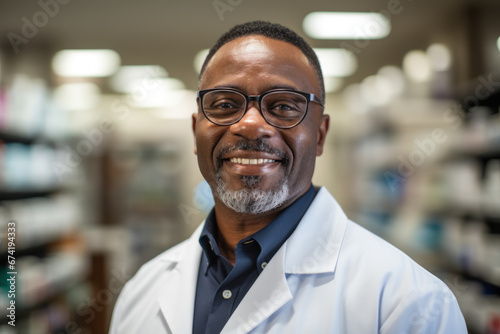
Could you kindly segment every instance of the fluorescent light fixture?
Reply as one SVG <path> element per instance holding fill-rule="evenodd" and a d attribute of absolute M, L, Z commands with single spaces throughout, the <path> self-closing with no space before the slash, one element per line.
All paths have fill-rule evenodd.
<path fill-rule="evenodd" d="M 114 91 L 121 93 L 129 93 L 141 87 L 155 87 L 158 78 L 165 78 L 168 76 L 168 72 L 163 67 L 156 65 L 136 65 L 134 66 L 121 66 L 116 73 L 110 80 L 110 84 Z"/>
<path fill-rule="evenodd" d="M 363 97 L 361 93 L 361 84 L 351 84 L 344 89 L 342 93 L 343 102 L 349 110 L 360 113 L 364 113 L 369 111 L 370 107 L 367 103 Z"/>
<path fill-rule="evenodd" d="M 56 88 L 54 92 L 54 97 L 56 102 L 62 109 L 70 111 L 77 111 L 90 110 L 94 108 L 98 105 L 100 97 L 100 88 L 96 84 L 87 82 L 82 82 L 80 83 L 72 83 L 64 84 Z"/>
<path fill-rule="evenodd" d="M 497 47 L 500 52 L 500 37 L 498 37 L 497 42 Z"/>
<path fill-rule="evenodd" d="M 365 101 L 374 106 L 382 106 L 388 103 L 393 96 L 392 89 L 390 82 L 385 78 L 381 76 L 377 75 L 371 75 L 364 79 L 361 84 L 360 89 L 361 94 Z"/>
<path fill-rule="evenodd" d="M 428 58 L 426 52 L 418 50 L 413 50 L 406 54 L 403 60 L 403 69 L 405 73 L 411 81 L 418 83 L 428 82 L 431 79 L 432 73 L 431 65 Z"/>
<path fill-rule="evenodd" d="M 101 50 L 62 50 L 56 53 L 53 59 L 52 64 L 53 69 L 56 74 L 63 77 L 104 77 L 109 76 L 116 72 L 120 64 L 120 57 L 116 51 L 103 49 Z"/>
<path fill-rule="evenodd" d="M 344 82 L 342 78 L 334 77 L 324 77 L 325 91 L 327 93 L 332 93 L 337 91 L 342 87 L 343 83 Z"/>
<path fill-rule="evenodd" d="M 318 39 L 380 39 L 389 35 L 391 28 L 390 21 L 383 15 L 379 13 L 363 12 L 313 12 L 306 15 L 303 21 L 303 29 L 309 36 Z"/>
<path fill-rule="evenodd" d="M 390 84 L 391 88 L 390 92 L 393 97 L 401 95 L 405 91 L 406 82 L 405 77 L 403 71 L 399 68 L 395 66 L 388 65 L 383 67 L 377 72 L 377 76 L 385 79 Z"/>
<path fill-rule="evenodd" d="M 181 80 L 174 78 L 161 78 L 163 79 L 158 79 L 159 88 L 163 90 L 181 90 L 185 89 L 185 85 Z"/>
<path fill-rule="evenodd" d="M 153 111 L 155 115 L 159 118 L 168 119 L 190 119 L 192 116 L 192 114 L 197 112 L 197 104 L 192 102 L 196 100 L 196 95 L 194 91 L 188 90 L 179 90 L 174 92 L 173 93 L 175 103 L 172 102 L 169 106 L 157 109 Z"/>
<path fill-rule="evenodd" d="M 427 50 L 427 56 L 429 60 L 431 66 L 434 71 L 445 71 L 450 69 L 452 61 L 451 53 L 447 46 L 437 43 L 429 46 Z"/>
<path fill-rule="evenodd" d="M 346 77 L 352 75 L 356 71 L 357 67 L 357 58 L 352 52 L 345 49 L 325 48 L 315 48 L 314 50 L 318 57 L 322 70 L 324 77 Z"/>
<path fill-rule="evenodd" d="M 173 78 L 163 78 L 155 80 L 155 86 L 152 86 L 152 89 L 148 89 L 137 85 L 130 93 L 132 100 L 137 108 L 166 108 L 180 105 L 179 104 L 179 99 L 183 96 L 182 92 L 185 88 L 184 84 L 181 80 Z"/>
<path fill-rule="evenodd" d="M 205 59 L 209 52 L 209 49 L 205 49 L 200 51 L 195 55 L 195 57 L 193 63 L 194 68 L 196 72 L 196 73 L 200 74 L 202 66 L 205 60 Z"/>

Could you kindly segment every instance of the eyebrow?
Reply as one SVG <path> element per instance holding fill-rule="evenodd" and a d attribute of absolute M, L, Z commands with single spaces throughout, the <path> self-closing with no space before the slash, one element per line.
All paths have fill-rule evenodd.
<path fill-rule="evenodd" d="M 296 91 L 298 91 L 297 87 L 296 87 L 289 85 L 273 85 L 273 86 L 266 87 L 268 88 L 263 92 L 280 89 Z M 240 87 L 241 86 L 228 84 L 229 85 L 218 85 L 211 88 L 224 89 L 234 89 L 242 92 L 246 91 Z"/>

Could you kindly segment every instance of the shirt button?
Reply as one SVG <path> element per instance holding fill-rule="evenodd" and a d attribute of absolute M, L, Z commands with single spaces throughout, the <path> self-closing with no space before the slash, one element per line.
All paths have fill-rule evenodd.
<path fill-rule="evenodd" d="M 223 298 L 226 299 L 230 299 L 232 295 L 232 292 L 229 290 L 224 290 L 222 294 Z"/>
<path fill-rule="evenodd" d="M 261 265 L 261 268 L 264 269 L 265 269 L 268 263 L 267 262 L 263 262 Z"/>
<path fill-rule="evenodd" d="M 209 240 L 209 244 L 212 251 L 214 250 L 214 248 L 211 240 Z"/>

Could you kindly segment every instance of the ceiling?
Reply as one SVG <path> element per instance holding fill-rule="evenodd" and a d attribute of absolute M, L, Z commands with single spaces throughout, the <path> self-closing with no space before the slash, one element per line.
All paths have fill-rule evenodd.
<path fill-rule="evenodd" d="M 66 48 L 109 48 L 118 51 L 124 65 L 149 64 L 159 64 L 165 67 L 172 77 L 181 78 L 191 90 L 196 88 L 197 75 L 193 69 L 193 57 L 199 50 L 210 47 L 221 34 L 236 24 L 258 19 L 281 23 L 303 35 L 302 22 L 305 15 L 312 11 L 383 11 L 394 5 L 400 13 L 391 16 L 392 32 L 387 38 L 368 42 L 358 49 L 359 70 L 347 81 L 359 81 L 364 77 L 374 73 L 383 65 L 400 65 L 403 55 L 408 51 L 416 48 L 425 49 L 436 37 L 432 34 L 452 17 L 466 8 L 467 4 L 496 4 L 498 0 L 338 0 L 334 1 L 316 0 L 301 1 L 269 0 L 184 0 L 145 0 L 141 1 L 121 0 L 60 0 L 59 8 L 54 8 L 55 0 L 26 1 L 4 0 L 0 2 L 0 33 L 5 36 L 10 32 L 22 35 L 23 19 L 33 22 L 33 17 L 42 10 L 42 3 L 49 6 L 54 13 L 27 43 L 19 46 L 19 55 L 41 46 L 51 52 Z M 339 47 L 342 41 L 322 41 L 307 39 L 315 47 Z M 213 3 L 225 3 L 227 10 L 219 16 Z M 353 46 L 353 41 L 345 41 Z"/>

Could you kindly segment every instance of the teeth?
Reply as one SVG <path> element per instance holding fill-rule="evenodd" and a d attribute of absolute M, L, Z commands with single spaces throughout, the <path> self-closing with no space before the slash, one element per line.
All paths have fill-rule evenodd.
<path fill-rule="evenodd" d="M 251 164 L 260 164 L 272 162 L 274 162 L 277 160 L 269 159 L 255 159 L 237 158 L 232 158 L 229 160 L 233 163 L 244 164 L 246 165 Z"/>

